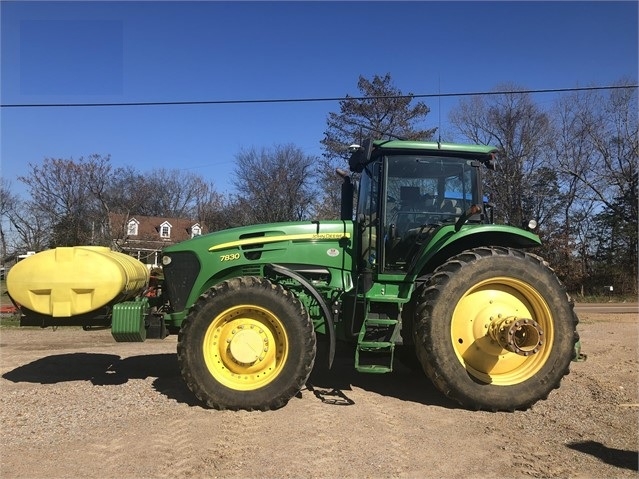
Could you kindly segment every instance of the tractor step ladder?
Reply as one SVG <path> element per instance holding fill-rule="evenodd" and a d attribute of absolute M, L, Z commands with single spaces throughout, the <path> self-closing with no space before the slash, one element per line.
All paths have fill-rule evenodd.
<path fill-rule="evenodd" d="M 355 356 L 355 369 L 360 372 L 375 373 L 384 373 L 392 371 L 395 345 L 395 339 L 399 333 L 398 320 L 392 319 L 366 318 L 359 333 Z M 385 336 L 389 340 L 382 340 L 368 339 L 371 335 L 379 337 Z"/>

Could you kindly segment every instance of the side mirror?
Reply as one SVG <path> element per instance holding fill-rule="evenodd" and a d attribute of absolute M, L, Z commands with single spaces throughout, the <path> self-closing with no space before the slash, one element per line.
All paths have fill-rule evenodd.
<path fill-rule="evenodd" d="M 372 138 L 368 138 L 363 141 L 362 146 L 352 145 L 351 148 L 353 152 L 349 160 L 349 166 L 351 171 L 356 172 L 361 172 L 366 164 L 370 161 L 372 153 L 373 147 L 373 142 Z"/>
<path fill-rule="evenodd" d="M 340 219 L 345 220 L 352 220 L 353 212 L 353 200 L 354 188 L 352 183 L 351 178 L 345 170 L 337 168 L 336 173 L 343 178 L 341 189 L 341 206 Z"/>

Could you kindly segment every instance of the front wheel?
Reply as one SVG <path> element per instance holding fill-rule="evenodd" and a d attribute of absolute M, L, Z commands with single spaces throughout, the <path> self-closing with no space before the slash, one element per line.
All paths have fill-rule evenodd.
<path fill-rule="evenodd" d="M 183 378 L 196 397 L 209 406 L 218 409 L 269 410 L 281 407 L 303 387 L 313 367 L 316 351 L 316 340 L 312 322 L 306 310 L 291 292 L 263 278 L 241 277 L 222 282 L 202 295 L 182 325 L 178 338 L 178 360 Z"/>
<path fill-rule="evenodd" d="M 415 320 L 415 337 L 416 351 L 424 370 L 439 390 L 466 407 L 491 411 L 525 409 L 540 399 L 545 399 L 567 373 L 574 354 L 577 318 L 573 311 L 573 305 L 557 277 L 540 257 L 509 248 L 485 247 L 463 252 L 438 268 L 419 294 Z"/>

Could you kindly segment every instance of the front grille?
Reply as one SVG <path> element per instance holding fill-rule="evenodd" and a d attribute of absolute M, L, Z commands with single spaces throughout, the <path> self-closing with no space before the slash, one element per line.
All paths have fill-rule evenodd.
<path fill-rule="evenodd" d="M 178 312 L 183 311 L 186 307 L 186 303 L 200 271 L 200 263 L 197 257 L 194 253 L 186 251 L 187 252 L 177 252 L 165 254 L 171 258 L 171 262 L 163 268 L 165 281 L 164 286 L 168 295 L 169 301 L 174 312 Z"/>

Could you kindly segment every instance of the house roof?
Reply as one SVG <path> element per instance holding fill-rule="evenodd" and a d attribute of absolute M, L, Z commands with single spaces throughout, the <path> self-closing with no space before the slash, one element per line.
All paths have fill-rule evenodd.
<path fill-rule="evenodd" d="M 204 228 L 195 220 L 186 218 L 132 215 L 112 213 L 109 216 L 111 223 L 112 236 L 121 246 L 125 243 L 130 247 L 138 247 L 146 249 L 157 249 L 163 247 L 164 245 L 176 243 L 191 238 L 193 227 L 200 227 L 202 233 L 204 233 Z M 131 221 L 137 222 L 137 235 L 128 235 L 128 226 Z M 170 226 L 170 232 L 169 237 L 161 237 L 161 227 L 165 225 Z"/>

